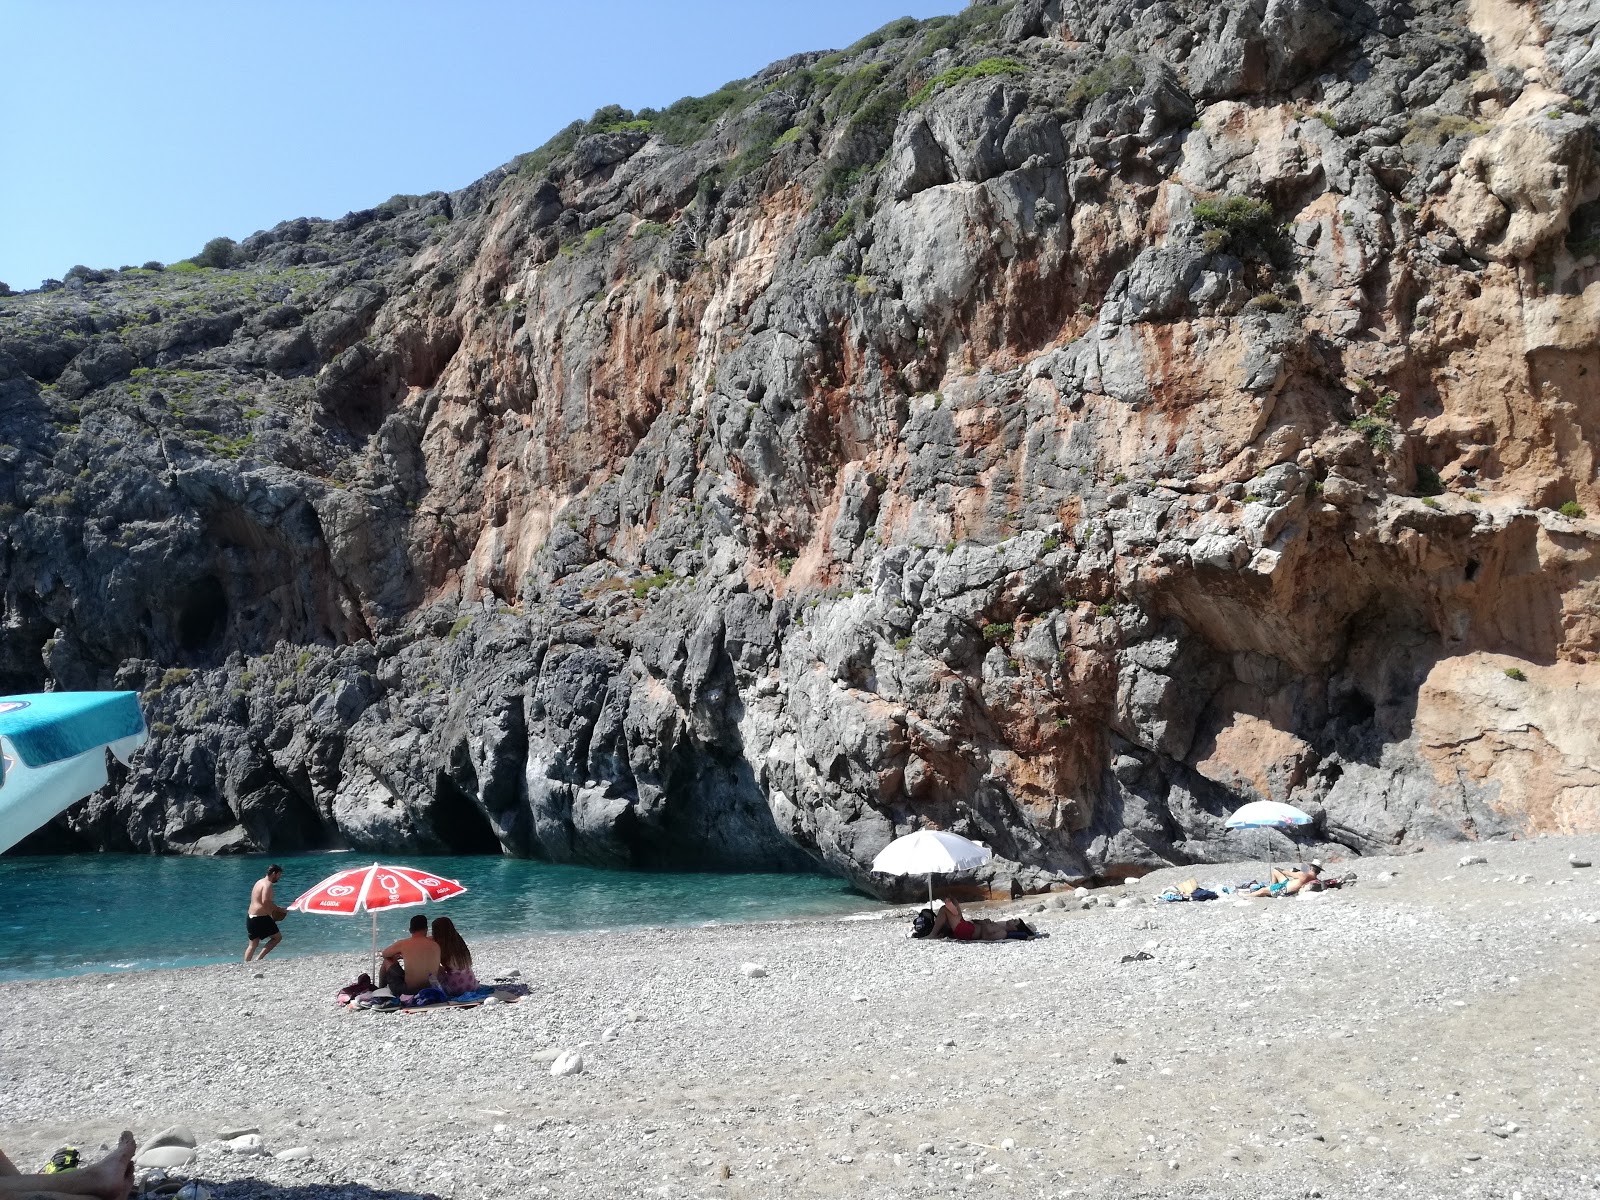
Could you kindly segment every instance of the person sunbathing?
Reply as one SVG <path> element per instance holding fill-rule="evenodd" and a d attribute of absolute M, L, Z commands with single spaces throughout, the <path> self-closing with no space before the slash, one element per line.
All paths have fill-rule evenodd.
<path fill-rule="evenodd" d="M 428 986 L 440 967 L 440 948 L 428 935 L 428 918 L 420 914 L 412 917 L 409 924 L 410 936 L 386 948 L 382 954 L 382 980 L 394 996 L 410 995 Z"/>
<path fill-rule="evenodd" d="M 58 1200 L 69 1197 L 97 1197 L 101 1200 L 127 1200 L 133 1188 L 133 1160 L 136 1148 L 132 1133 L 124 1131 L 114 1148 L 101 1160 L 88 1166 L 50 1174 L 24 1174 L 0 1151 L 0 1198 L 31 1200 Z"/>
<path fill-rule="evenodd" d="M 968 941 L 997 941 L 1011 939 L 1025 939 L 1037 936 L 1036 932 L 1019 917 L 1006 920 L 968 919 L 962 912 L 956 901 L 947 898 L 941 901 L 937 910 L 923 909 L 913 919 L 912 938 L 951 938 Z"/>
<path fill-rule="evenodd" d="M 449 996 L 453 997 L 478 989 L 479 983 L 472 969 L 471 951 L 449 917 L 437 917 L 432 920 L 431 935 L 439 950 L 440 966 L 437 976 L 438 984 Z"/>
<path fill-rule="evenodd" d="M 1312 862 L 1301 869 L 1290 871 L 1273 867 L 1269 883 L 1244 894 L 1253 897 L 1265 897 L 1296 894 L 1314 884 L 1318 885 L 1312 890 L 1321 890 L 1319 878 L 1322 868 L 1320 863 Z"/>

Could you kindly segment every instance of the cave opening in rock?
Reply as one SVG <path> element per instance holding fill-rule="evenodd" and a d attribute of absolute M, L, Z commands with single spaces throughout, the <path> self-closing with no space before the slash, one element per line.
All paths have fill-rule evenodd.
<path fill-rule="evenodd" d="M 436 777 L 434 800 L 428 811 L 429 820 L 435 835 L 452 854 L 501 854 L 503 850 L 500 841 L 487 817 L 475 801 L 447 773 L 440 771 Z"/>
<path fill-rule="evenodd" d="M 1356 728 L 1372 721 L 1376 712 L 1376 708 L 1372 700 L 1360 691 L 1352 689 L 1339 700 L 1334 710 L 1334 717 L 1345 728 Z"/>
<path fill-rule="evenodd" d="M 1471 582 L 1475 580 L 1480 570 L 1480 562 L 1476 559 L 1469 559 L 1465 566 L 1464 574 L 1466 582 Z"/>
<path fill-rule="evenodd" d="M 228 607 L 226 595 L 220 582 L 214 576 L 208 576 L 190 584 L 181 594 L 178 601 L 176 626 L 179 645 L 185 652 L 200 652 L 211 648 L 220 640 L 227 623 Z"/>

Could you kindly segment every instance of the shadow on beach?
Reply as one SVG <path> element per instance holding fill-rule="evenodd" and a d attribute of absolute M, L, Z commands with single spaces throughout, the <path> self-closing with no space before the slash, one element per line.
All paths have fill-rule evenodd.
<path fill-rule="evenodd" d="M 437 1194 L 372 1188 L 365 1185 L 348 1183 L 323 1183 L 289 1186 L 277 1186 L 255 1178 L 204 1184 L 215 1200 L 442 1200 Z"/>

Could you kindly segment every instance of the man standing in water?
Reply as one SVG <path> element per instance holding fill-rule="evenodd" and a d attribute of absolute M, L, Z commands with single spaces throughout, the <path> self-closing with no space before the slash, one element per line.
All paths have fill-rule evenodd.
<path fill-rule="evenodd" d="M 245 962 L 263 959 L 281 940 L 281 933 L 276 921 L 287 915 L 287 910 L 276 905 L 273 888 L 283 873 L 281 866 L 273 863 L 262 878 L 254 883 L 247 912 L 247 929 L 249 940 L 244 957 Z M 257 948 L 264 938 L 266 943 L 257 956 Z"/>

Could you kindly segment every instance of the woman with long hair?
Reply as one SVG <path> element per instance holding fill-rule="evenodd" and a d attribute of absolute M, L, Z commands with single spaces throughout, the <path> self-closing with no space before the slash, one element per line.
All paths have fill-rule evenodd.
<path fill-rule="evenodd" d="M 478 988 L 478 982 L 472 968 L 471 951 L 449 917 L 437 917 L 432 920 L 431 935 L 440 950 L 439 984 L 446 994 L 453 997 Z"/>

